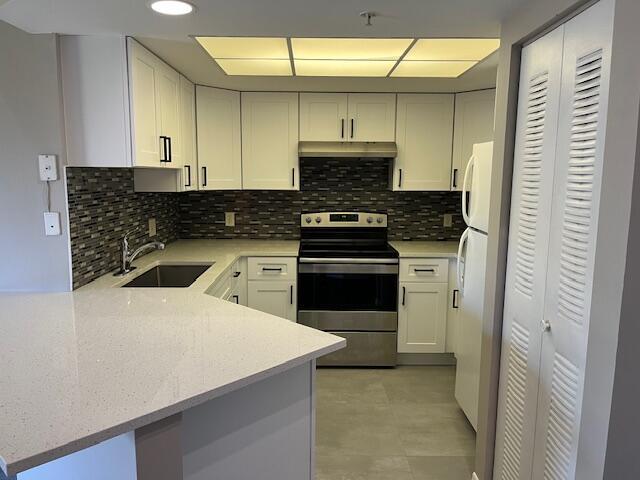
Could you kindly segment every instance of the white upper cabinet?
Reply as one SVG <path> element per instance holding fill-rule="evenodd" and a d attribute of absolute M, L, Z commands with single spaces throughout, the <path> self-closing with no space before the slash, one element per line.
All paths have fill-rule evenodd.
<path fill-rule="evenodd" d="M 398 94 L 396 143 L 399 151 L 394 164 L 393 189 L 407 191 L 449 190 L 451 169 L 454 99 L 452 94 Z"/>
<path fill-rule="evenodd" d="M 242 176 L 244 189 L 299 190 L 298 146 L 298 93 L 261 92 L 242 93 Z"/>
<path fill-rule="evenodd" d="M 349 117 L 348 126 L 348 132 L 349 140 L 366 142 L 381 141 L 393 142 L 395 138 L 396 94 L 373 94 L 357 93 L 348 95 L 348 113 Z"/>
<path fill-rule="evenodd" d="M 395 134 L 395 118 L 396 94 L 312 93 L 300 93 L 300 141 L 393 141 Z"/>
<path fill-rule="evenodd" d="M 344 93 L 300 93 L 300 141 L 346 141 L 348 136 L 347 125 L 348 94 Z"/>
<path fill-rule="evenodd" d="M 180 74 L 159 60 L 157 83 L 157 104 L 159 105 L 160 121 L 160 135 L 166 138 L 167 149 L 164 153 L 164 157 L 161 157 L 161 163 L 169 167 L 182 167 L 180 129 Z"/>
<path fill-rule="evenodd" d="M 160 110 L 158 99 L 158 87 L 160 63 L 157 58 L 136 42 L 128 41 L 130 67 L 129 72 L 131 113 L 132 117 L 132 138 L 134 147 L 133 166 L 147 166 L 151 167 L 160 166 L 161 150 L 163 155 L 166 145 L 166 141 L 161 139 Z"/>
<path fill-rule="evenodd" d="M 195 85 L 183 76 L 180 76 L 180 131 L 182 164 L 183 168 L 182 173 L 182 185 L 181 189 L 185 191 L 197 189 L 197 163 L 196 140 L 196 128 Z"/>
<path fill-rule="evenodd" d="M 453 148 L 453 155 L 451 179 L 451 190 L 462 191 L 463 176 L 469 159 L 472 153 L 473 144 L 488 142 L 493 140 L 495 102 L 495 89 L 461 93 L 455 95 L 455 118 Z"/>
<path fill-rule="evenodd" d="M 198 170 L 199 186 L 200 190 L 230 190 L 242 188 L 241 136 L 240 103 L 240 93 L 233 91 L 201 86 L 197 86 L 196 90 L 197 108 L 197 143 L 199 172 Z"/>

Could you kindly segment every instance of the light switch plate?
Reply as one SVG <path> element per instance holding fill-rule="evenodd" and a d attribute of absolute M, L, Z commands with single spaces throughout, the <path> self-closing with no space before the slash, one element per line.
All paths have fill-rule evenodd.
<path fill-rule="evenodd" d="M 235 226 L 235 212 L 225 212 L 225 226 L 229 226 L 231 227 Z"/>
<path fill-rule="evenodd" d="M 444 214 L 444 219 L 443 226 L 446 227 L 451 227 L 452 225 L 452 214 Z"/>
<path fill-rule="evenodd" d="M 44 216 L 45 234 L 47 236 L 55 236 L 60 235 L 61 231 L 60 226 L 60 214 L 57 212 L 44 212 Z"/>
<path fill-rule="evenodd" d="M 54 181 L 58 179 L 57 165 L 56 160 L 56 155 L 38 155 L 39 167 L 39 173 L 41 181 Z"/>
<path fill-rule="evenodd" d="M 149 218 L 148 223 L 148 237 L 152 237 L 157 235 L 157 226 L 156 219 L 154 218 Z"/>

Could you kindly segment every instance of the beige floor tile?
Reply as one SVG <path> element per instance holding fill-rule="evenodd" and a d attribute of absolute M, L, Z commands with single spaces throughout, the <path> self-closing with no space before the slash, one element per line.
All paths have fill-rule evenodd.
<path fill-rule="evenodd" d="M 361 455 L 347 455 L 325 456 L 319 455 L 316 459 L 317 470 L 316 480 L 413 480 L 410 466 L 407 458 L 403 456 L 380 456 L 376 457 Z"/>
<path fill-rule="evenodd" d="M 473 472 L 473 457 L 407 457 L 413 473 L 414 480 L 469 480 Z"/>
<path fill-rule="evenodd" d="M 412 427 L 400 429 L 400 436 L 405 452 L 406 456 L 473 456 L 475 453 L 475 436 L 467 432 L 445 431 L 438 431 L 437 429 Z"/>

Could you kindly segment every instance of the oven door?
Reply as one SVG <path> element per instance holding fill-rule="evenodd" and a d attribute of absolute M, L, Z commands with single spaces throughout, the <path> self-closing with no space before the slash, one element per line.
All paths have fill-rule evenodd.
<path fill-rule="evenodd" d="M 365 262 L 360 259 L 318 259 L 308 260 L 301 257 L 298 270 L 298 295 L 299 322 L 322 330 L 341 331 L 363 330 L 372 331 L 395 331 L 397 324 L 398 266 L 397 259 L 376 259 L 374 264 L 371 259 Z"/>

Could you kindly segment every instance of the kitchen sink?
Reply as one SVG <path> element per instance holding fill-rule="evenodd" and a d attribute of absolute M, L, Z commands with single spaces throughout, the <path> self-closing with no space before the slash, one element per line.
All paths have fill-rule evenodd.
<path fill-rule="evenodd" d="M 148 287 L 181 288 L 188 287 L 194 283 L 198 277 L 202 275 L 212 264 L 192 264 L 188 265 L 158 265 L 141 274 L 121 287 Z"/>

